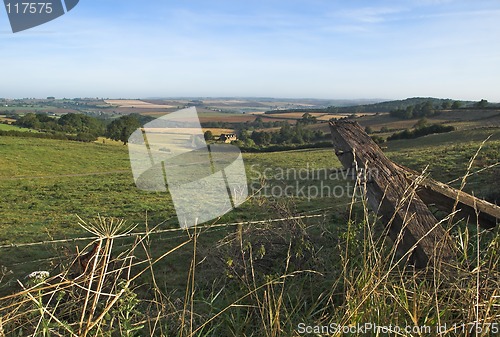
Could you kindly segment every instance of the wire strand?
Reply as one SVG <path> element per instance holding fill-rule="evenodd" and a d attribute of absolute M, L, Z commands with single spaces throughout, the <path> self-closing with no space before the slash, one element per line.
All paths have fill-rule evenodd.
<path fill-rule="evenodd" d="M 262 224 L 283 221 L 324 217 L 324 214 L 314 214 L 310 215 L 303 215 L 291 217 L 253 221 L 248 221 L 229 223 L 217 224 L 205 226 L 196 226 L 198 228 L 209 229 L 242 225 Z M 57 243 L 64 243 L 95 240 L 100 238 L 97 236 L 90 236 L 88 237 L 83 237 L 67 239 L 63 239 L 44 241 L 29 243 L 0 245 L 0 249 L 26 247 L 52 244 Z M 149 235 L 165 233 L 187 231 L 196 227 L 194 226 L 187 228 L 172 228 L 168 229 L 137 232 L 116 235 L 111 238 L 115 239 L 122 238 L 145 235 Z"/>

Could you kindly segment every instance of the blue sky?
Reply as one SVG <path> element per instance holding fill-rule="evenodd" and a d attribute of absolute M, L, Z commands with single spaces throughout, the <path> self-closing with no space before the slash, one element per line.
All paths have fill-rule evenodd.
<path fill-rule="evenodd" d="M 77 7 L 65 15 L 44 25 L 16 34 L 11 33 L 5 10 L 0 9 L 0 59 L 3 65 L 0 75 L 0 97 L 99 97 L 122 98 L 196 96 L 255 96 L 301 98 L 381 98 L 394 99 L 418 96 L 427 96 L 500 102 L 500 1 L 418 0 L 382 1 L 290 0 L 285 1 L 195 0 L 171 1 L 81 0 Z"/>

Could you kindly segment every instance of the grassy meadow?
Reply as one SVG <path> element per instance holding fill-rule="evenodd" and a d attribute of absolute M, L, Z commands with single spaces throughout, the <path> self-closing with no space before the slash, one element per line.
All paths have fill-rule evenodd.
<path fill-rule="evenodd" d="M 90 144 L 46 139 L 38 139 L 11 137 L 0 137 L 0 185 L 6 207 L 2 209 L 2 226 L 0 230 L 0 242 L 4 244 L 45 240 L 51 237 L 60 238 L 77 233 L 78 226 L 71 226 L 77 214 L 84 219 L 98 215 L 125 218 L 132 222 L 143 222 L 147 218 L 153 223 L 160 223 L 173 217 L 174 213 L 168 193 L 143 192 L 136 188 L 130 167 L 127 147 L 116 143 L 111 144 L 95 143 Z M 328 167 L 332 168 L 340 165 L 331 150 L 309 151 L 304 150 L 271 154 L 244 154 L 248 166 L 256 165 L 258 171 L 270 166 L 284 168 Z"/>
<path fill-rule="evenodd" d="M 14 131 L 31 132 L 36 132 L 35 130 L 31 130 L 27 128 L 24 128 L 13 125 L 11 125 L 0 123 L 0 131 Z"/>
<path fill-rule="evenodd" d="M 244 153 L 248 182 L 261 188 L 244 205 L 211 224 L 283 218 L 298 214 L 322 214 L 317 218 L 224 227 L 209 226 L 199 229 L 116 239 L 104 235 L 97 241 L 107 248 L 92 270 L 93 277 L 110 281 L 97 285 L 98 293 L 121 292 L 122 298 L 112 309 L 105 310 L 112 297 L 97 297 L 93 291 L 78 291 L 59 283 L 53 289 L 54 278 L 31 285 L 32 289 L 11 297 L 1 297 L 19 289 L 16 278 L 26 284 L 25 275 L 37 270 L 71 270 L 77 246 L 83 251 L 92 240 L 5 248 L 1 246 L 92 236 L 78 224 L 78 216 L 89 224 L 109 221 L 110 217 L 124 219 L 130 224 L 137 224 L 134 233 L 157 227 L 164 230 L 178 228 L 169 193 L 143 192 L 135 187 L 129 162 L 127 147 L 110 142 L 81 143 L 66 141 L 0 136 L 0 193 L 2 199 L 0 237 L 0 334 L 18 336 L 29 331 L 37 336 L 63 335 L 124 336 L 279 336 L 320 335 L 300 333 L 299 322 L 327 326 L 333 323 L 346 326 L 371 322 L 379 325 L 420 326 L 456 325 L 478 321 L 485 325 L 500 322 L 498 231 L 479 232 L 460 223 L 452 229 L 460 255 L 452 273 L 415 271 L 400 264 L 378 221 L 368 213 L 361 200 L 351 204 L 350 196 L 308 198 L 304 196 L 281 198 L 259 194 L 265 187 L 282 186 L 293 183 L 293 177 L 278 177 L 286 169 L 293 173 L 323 170 L 334 172 L 342 167 L 331 149 L 313 149 L 268 153 Z M 485 170 L 467 178 L 465 190 L 481 197 L 497 196 L 500 167 L 496 165 L 500 151 L 500 129 L 480 128 L 385 143 L 385 153 L 393 160 L 416 170 L 427 168 L 432 177 L 445 183 L 460 178 L 466 173 L 469 160 L 482 148 L 472 165 L 472 171 Z M 465 330 L 452 329 L 441 335 L 472 336 L 480 330 L 465 325 Z M 123 283 L 122 272 L 105 271 L 130 262 L 128 269 L 134 280 Z M 331 187 L 340 186 L 345 189 L 350 180 L 326 179 Z M 305 187 L 317 185 L 322 178 L 304 178 Z M 74 324 L 74 313 L 93 300 L 100 305 L 84 307 Z M 437 334 L 410 332 L 400 336 L 433 336 Z M 488 336 L 493 330 L 491 325 L 476 336 Z M 81 280 L 82 289 L 87 287 L 89 280 Z M 90 322 L 82 325 L 80 315 Z M 39 315 L 41 308 L 51 315 Z M 29 313 L 15 316 L 12 311 Z M 109 219 L 96 220 L 97 214 Z M 269 179 L 261 179 L 265 171 Z M 458 179 L 452 186 L 461 186 Z M 50 316 L 62 317 L 59 322 Z"/>
<path fill-rule="evenodd" d="M 0 184 L 5 207 L 2 211 L 3 225 L 0 229 L 0 243 L 28 242 L 55 237 L 60 238 L 74 233 L 78 228 L 70 229 L 76 213 L 83 218 L 100 215 L 125 218 L 133 222 L 143 222 L 147 215 L 150 221 L 157 223 L 170 219 L 174 214 L 168 193 L 145 192 L 138 190 L 134 184 L 126 146 L 97 143 L 90 144 L 46 139 L 37 139 L 10 137 L 1 137 L 0 142 Z M 494 129 L 456 131 L 448 134 L 433 135 L 413 140 L 395 141 L 387 143 L 386 153 L 392 160 L 420 171 L 427 166 L 432 177 L 444 182 L 448 182 L 464 175 L 469 160 L 478 149 L 482 141 L 493 135 L 480 152 L 473 166 L 477 170 L 495 163 L 500 146 L 500 134 Z M 322 169 L 332 170 L 342 167 L 331 149 L 307 149 L 272 153 L 244 153 L 248 179 L 254 181 L 259 179 L 265 169 L 269 170 L 267 175 L 273 178 L 287 168 L 297 173 Z M 469 179 L 466 190 L 483 197 L 494 191 L 499 170 L 497 166 Z M 314 208 L 316 203 L 324 204 L 325 200 L 313 200 L 304 203 L 299 197 L 297 201 L 302 209 Z"/>

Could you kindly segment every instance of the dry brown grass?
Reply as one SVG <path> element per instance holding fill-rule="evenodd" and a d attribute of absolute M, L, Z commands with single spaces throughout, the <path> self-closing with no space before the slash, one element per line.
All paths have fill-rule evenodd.
<path fill-rule="evenodd" d="M 56 275 L 48 277 L 37 277 L 26 280 L 18 280 L 21 290 L 0 299 L 0 331 L 6 336 L 109 336 L 118 334 L 122 336 L 138 336 L 134 332 L 142 329 L 150 319 L 134 311 L 138 302 L 133 291 L 134 281 L 142 275 L 151 271 L 154 266 L 168 255 L 191 241 L 187 240 L 156 258 L 150 258 L 148 244 L 149 234 L 138 236 L 127 250 L 119 252 L 115 247 L 115 239 L 126 236 L 136 227 L 127 225 L 124 221 L 99 217 L 95 222 L 79 221 L 81 226 L 99 238 L 93 242 L 94 248 L 93 253 L 80 253 Z M 156 312 L 161 312 L 162 302 L 158 292 L 154 292 L 153 306 Z M 136 318 L 143 317 L 142 321 Z"/>

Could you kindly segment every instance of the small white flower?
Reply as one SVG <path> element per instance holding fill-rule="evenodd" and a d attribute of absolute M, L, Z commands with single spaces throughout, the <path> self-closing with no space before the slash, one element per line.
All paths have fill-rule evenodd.
<path fill-rule="evenodd" d="M 43 280 L 47 279 L 50 275 L 51 274 L 47 271 L 35 271 L 31 273 L 26 277 L 30 279 Z"/>

